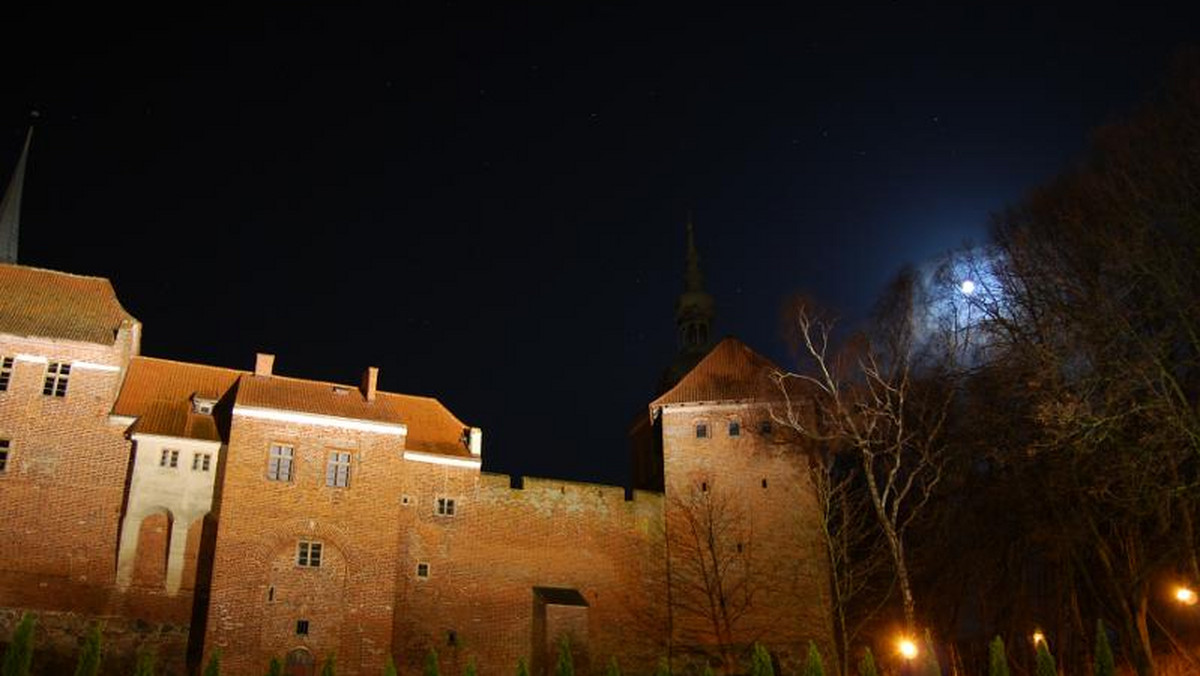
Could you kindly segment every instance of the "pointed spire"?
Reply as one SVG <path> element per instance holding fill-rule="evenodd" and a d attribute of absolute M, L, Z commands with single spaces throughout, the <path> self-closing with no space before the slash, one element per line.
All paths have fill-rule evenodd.
<path fill-rule="evenodd" d="M 684 290 L 677 299 L 675 317 L 679 350 L 672 366 L 668 368 L 660 385 L 661 391 L 666 391 L 701 360 L 711 348 L 711 325 L 715 315 L 714 300 L 703 288 L 703 278 L 700 268 L 700 258 L 696 244 L 693 220 L 689 211 L 686 229 L 686 261 L 684 277 Z"/>
<path fill-rule="evenodd" d="M 686 266 L 685 273 L 685 289 L 689 292 L 703 292 L 703 278 L 700 268 L 700 257 L 695 243 L 694 228 L 691 212 L 689 210 L 686 230 L 687 236 Z"/>
<path fill-rule="evenodd" d="M 0 203 L 0 262 L 7 263 L 17 263 L 21 203 L 27 159 L 33 131 L 32 126 L 28 129 L 20 157 L 6 189 L 3 199 Z"/>

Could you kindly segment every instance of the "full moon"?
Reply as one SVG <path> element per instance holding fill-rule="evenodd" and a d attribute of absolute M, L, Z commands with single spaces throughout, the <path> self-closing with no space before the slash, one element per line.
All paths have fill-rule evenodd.
<path fill-rule="evenodd" d="M 961 292 L 966 295 L 972 295 L 976 289 L 976 285 L 973 281 L 968 279 L 961 282 L 960 287 Z"/>

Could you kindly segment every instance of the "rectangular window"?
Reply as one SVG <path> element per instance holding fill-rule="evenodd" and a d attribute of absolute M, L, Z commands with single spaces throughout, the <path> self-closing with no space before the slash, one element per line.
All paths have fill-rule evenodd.
<path fill-rule="evenodd" d="M 307 636 L 309 633 L 309 620 L 298 620 L 296 624 L 296 635 L 303 636 Z"/>
<path fill-rule="evenodd" d="M 759 429 L 760 433 L 764 435 L 768 435 L 772 433 L 772 420 L 762 420 L 759 425 Z"/>
<path fill-rule="evenodd" d="M 348 487 L 349 483 L 350 469 L 350 460 L 351 454 L 348 452 L 334 451 L 330 453 L 326 474 L 326 485 L 332 487 Z"/>
<path fill-rule="evenodd" d="M 293 447 L 285 445 L 273 444 L 270 446 L 268 472 L 267 476 L 268 480 L 288 482 L 292 480 L 294 452 Z"/>
<path fill-rule="evenodd" d="M 47 396 L 64 397 L 67 391 L 68 381 L 70 373 L 71 365 L 58 362 L 48 362 L 47 367 L 43 390 L 43 395 Z"/>
<path fill-rule="evenodd" d="M 427 579 L 429 576 L 430 568 L 428 563 L 421 562 L 417 564 L 416 573 L 417 577 L 421 579 Z"/>
<path fill-rule="evenodd" d="M 160 456 L 160 467 L 176 468 L 178 466 L 179 450 L 163 449 Z"/>
<path fill-rule="evenodd" d="M 211 454 L 207 453 L 195 453 L 193 456 L 192 471 L 199 471 L 208 472 L 210 468 L 211 458 Z"/>
<path fill-rule="evenodd" d="M 740 421 L 730 421 L 729 423 L 728 430 L 729 436 L 734 437 L 740 436 Z"/>
<path fill-rule="evenodd" d="M 0 473 L 3 473 L 7 471 L 7 467 L 9 463 L 10 449 L 10 441 L 7 439 L 0 439 Z"/>
<path fill-rule="evenodd" d="M 0 391 L 7 391 L 9 386 L 12 374 L 14 359 L 11 357 L 3 357 L 0 361 Z"/>
<path fill-rule="evenodd" d="M 320 542 L 305 541 L 303 540 L 298 543 L 297 564 L 302 567 L 308 567 L 312 568 L 319 567 L 321 563 L 322 545 Z"/>
<path fill-rule="evenodd" d="M 442 497 L 436 499 L 436 514 L 440 516 L 455 516 L 456 506 L 455 499 Z"/>
<path fill-rule="evenodd" d="M 708 428 L 707 424 L 703 423 L 698 423 L 695 427 L 695 432 L 696 438 L 707 438 L 708 434 Z"/>

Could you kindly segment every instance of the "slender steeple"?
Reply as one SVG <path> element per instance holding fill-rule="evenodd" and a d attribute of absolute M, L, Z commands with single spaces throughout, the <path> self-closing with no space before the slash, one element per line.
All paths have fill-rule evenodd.
<path fill-rule="evenodd" d="M 0 262 L 7 263 L 17 263 L 21 203 L 27 158 L 32 136 L 32 126 L 27 132 L 22 151 L 15 169 L 11 177 L 0 205 Z"/>
<path fill-rule="evenodd" d="M 684 289 L 677 301 L 675 314 L 678 342 L 678 353 L 672 365 L 664 375 L 663 391 L 672 386 L 707 354 L 712 347 L 711 326 L 715 313 L 713 298 L 704 291 L 699 252 L 696 245 L 693 221 L 689 213 L 686 229 L 686 261 L 684 275 Z"/>

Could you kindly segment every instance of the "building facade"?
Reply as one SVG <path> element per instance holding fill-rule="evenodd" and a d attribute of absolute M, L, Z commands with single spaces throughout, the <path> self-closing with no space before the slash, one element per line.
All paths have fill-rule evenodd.
<path fill-rule="evenodd" d="M 3 263 L 0 267 L 0 591 L 0 641 L 6 641 L 22 611 L 39 615 L 39 666 L 50 674 L 72 659 L 85 625 L 103 619 L 109 666 L 116 672 L 140 650 L 155 650 L 168 673 L 189 673 L 219 650 L 224 674 L 261 674 L 274 656 L 293 674 L 313 674 L 329 656 L 336 656 L 338 674 L 381 674 L 390 657 L 403 673 L 416 673 L 434 650 L 444 673 L 460 673 L 473 661 L 482 675 L 510 673 L 525 659 L 534 675 L 551 673 L 562 640 L 567 637 L 580 673 L 598 673 L 615 657 L 627 673 L 649 673 L 665 658 L 677 673 L 707 662 L 734 672 L 754 641 L 765 643 L 788 672 L 803 659 L 809 640 L 828 646 L 830 631 L 826 569 L 804 444 L 773 420 L 772 363 L 729 338 L 696 357 L 711 312 L 678 311 L 691 363 L 635 423 L 632 488 L 500 475 L 483 471 L 483 432 L 460 420 L 435 399 L 381 391 L 378 369 L 368 368 L 354 386 L 280 376 L 270 355 L 258 355 L 251 371 L 140 356 L 141 324 L 122 308 L 109 281 Z M 698 270 L 691 298 L 712 304 L 699 288 Z"/>

